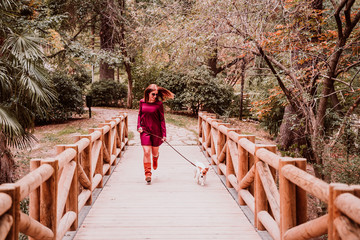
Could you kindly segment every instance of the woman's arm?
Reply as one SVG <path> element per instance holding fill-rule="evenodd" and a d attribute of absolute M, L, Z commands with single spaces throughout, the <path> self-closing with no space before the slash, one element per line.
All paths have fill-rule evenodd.
<path fill-rule="evenodd" d="M 139 105 L 139 109 L 138 118 L 137 125 L 137 129 L 140 133 L 142 132 L 141 123 L 142 108 L 142 105 L 140 100 Z"/>
<path fill-rule="evenodd" d="M 160 122 L 162 133 L 162 137 L 165 138 L 166 138 L 166 127 L 164 115 L 164 109 L 162 101 L 161 104 L 159 106 Z"/>

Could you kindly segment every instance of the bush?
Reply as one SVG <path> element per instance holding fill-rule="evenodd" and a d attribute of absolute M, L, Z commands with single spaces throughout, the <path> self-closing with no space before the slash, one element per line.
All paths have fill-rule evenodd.
<path fill-rule="evenodd" d="M 238 94 L 234 94 L 231 103 L 229 107 L 226 111 L 224 115 L 224 117 L 229 117 L 233 118 L 234 117 L 239 118 L 240 116 L 240 97 L 241 97 L 240 93 Z M 248 98 L 244 97 L 243 100 L 243 106 L 242 117 L 243 119 L 250 118 L 252 117 L 250 111 L 250 101 Z"/>
<path fill-rule="evenodd" d="M 232 101 L 233 95 L 233 88 L 225 84 L 220 80 L 212 76 L 209 71 L 206 67 L 200 67 L 182 78 L 186 84 L 186 88 L 184 92 L 179 96 L 182 101 L 184 105 L 191 109 L 194 115 L 197 115 L 199 110 L 211 112 L 222 115 L 227 111 Z"/>
<path fill-rule="evenodd" d="M 55 90 L 56 91 L 57 101 L 53 101 L 52 106 L 46 113 L 36 113 L 36 123 L 44 124 L 49 122 L 64 121 L 72 117 L 73 113 L 80 114 L 84 113 L 83 103 L 83 99 L 82 90 L 74 80 L 74 77 L 61 73 L 55 73 L 50 76 Z"/>
<path fill-rule="evenodd" d="M 124 103 L 124 98 L 126 98 L 127 94 L 127 89 L 126 85 L 112 80 L 102 80 L 97 82 L 96 82 L 91 85 L 91 89 L 89 93 L 90 96 L 92 96 L 92 100 L 93 106 L 122 106 Z"/>
<path fill-rule="evenodd" d="M 134 95 L 133 102 L 133 106 L 137 106 L 139 102 L 139 100 L 143 98 L 144 92 L 147 87 L 151 84 L 155 83 L 156 85 L 159 74 L 159 69 L 155 67 L 152 67 L 148 68 L 144 65 L 140 65 L 134 69 L 133 74 L 133 79 L 134 83 L 133 88 L 133 97 Z"/>
<path fill-rule="evenodd" d="M 156 82 L 156 84 L 169 90 L 175 94 L 175 95 L 174 99 L 169 99 L 166 103 L 171 109 L 177 111 L 186 108 L 184 101 L 183 103 L 182 95 L 186 90 L 187 86 L 186 82 L 182 81 L 185 75 L 183 74 L 173 72 L 169 71 L 163 71 L 160 75 Z"/>
<path fill-rule="evenodd" d="M 80 70 L 72 77 L 76 84 L 84 91 L 85 91 L 87 85 L 91 84 L 91 76 L 87 74 L 84 70 Z"/>
<path fill-rule="evenodd" d="M 204 66 L 197 69 L 186 74 L 182 74 L 170 72 L 163 72 L 159 77 L 156 83 L 160 86 L 164 87 L 171 91 L 175 94 L 175 99 L 167 101 L 167 105 L 173 110 L 178 110 L 187 109 L 191 110 L 194 115 L 197 115 L 199 110 L 213 112 L 222 115 L 228 110 L 233 98 L 233 88 L 225 84 L 219 79 L 213 77 L 210 73 L 207 67 Z"/>

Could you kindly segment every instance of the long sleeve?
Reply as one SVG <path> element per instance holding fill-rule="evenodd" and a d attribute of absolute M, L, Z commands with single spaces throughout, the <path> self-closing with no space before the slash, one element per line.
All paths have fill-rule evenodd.
<path fill-rule="evenodd" d="M 160 121 L 162 133 L 163 138 L 164 137 L 166 137 L 166 127 L 164 115 L 164 110 L 162 102 L 159 107 Z"/>

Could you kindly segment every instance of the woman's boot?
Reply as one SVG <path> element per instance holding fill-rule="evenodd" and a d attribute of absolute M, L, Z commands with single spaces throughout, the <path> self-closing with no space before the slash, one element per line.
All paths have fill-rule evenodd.
<path fill-rule="evenodd" d="M 151 174 L 152 176 L 151 169 L 151 162 L 144 162 L 145 178 L 145 179 L 149 184 L 151 181 Z"/>
<path fill-rule="evenodd" d="M 156 156 L 153 156 L 153 169 L 156 170 L 158 166 L 158 163 L 159 153 L 158 156 L 154 157 Z"/>

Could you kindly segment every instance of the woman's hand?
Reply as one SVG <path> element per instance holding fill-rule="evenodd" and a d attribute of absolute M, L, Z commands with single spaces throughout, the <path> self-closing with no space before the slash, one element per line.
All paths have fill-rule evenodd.
<path fill-rule="evenodd" d="M 139 133 L 142 133 L 143 131 L 143 129 L 141 127 L 137 129 Z"/>
<path fill-rule="evenodd" d="M 164 142 L 166 142 L 166 137 L 163 137 L 162 140 Z"/>

